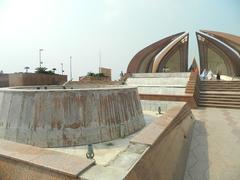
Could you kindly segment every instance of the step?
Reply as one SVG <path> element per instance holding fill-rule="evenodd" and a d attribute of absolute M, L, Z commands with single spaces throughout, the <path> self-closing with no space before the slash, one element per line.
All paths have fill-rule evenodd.
<path fill-rule="evenodd" d="M 218 89 L 223 88 L 232 88 L 237 89 L 238 88 L 239 90 L 240 86 L 224 85 L 213 86 L 205 85 L 207 86 L 203 85 L 205 86 L 200 85 L 199 87 L 202 88 L 220 88 Z"/>
<path fill-rule="evenodd" d="M 220 87 L 226 87 L 239 88 L 240 86 L 238 85 L 200 85 L 200 87 L 212 87 L 210 88 L 215 87 L 213 88 Z"/>
<path fill-rule="evenodd" d="M 239 87 L 240 85 L 240 84 L 198 84 L 201 86 L 210 86 L 214 87 L 223 86 L 228 86 Z"/>
<path fill-rule="evenodd" d="M 210 84 L 212 85 L 206 84 L 199 84 L 201 88 L 202 87 L 240 87 L 240 85 L 230 84 L 214 84 L 216 85 L 212 84 L 214 85 Z"/>
<path fill-rule="evenodd" d="M 240 93 L 240 88 L 233 88 L 227 87 L 229 88 L 222 88 L 224 87 L 220 88 L 207 88 L 209 87 L 205 88 L 201 87 L 200 90 L 205 91 L 214 91 L 212 90 L 221 91 L 239 91 Z"/>
<path fill-rule="evenodd" d="M 218 98 L 240 98 L 240 95 L 236 94 L 210 94 L 200 93 L 199 96 L 202 97 Z"/>
<path fill-rule="evenodd" d="M 229 81 L 221 80 L 208 80 L 210 81 L 204 80 L 200 80 L 201 83 L 240 83 L 240 80 L 233 80 Z"/>
<path fill-rule="evenodd" d="M 200 89 L 200 94 L 210 94 L 217 95 L 215 94 L 220 95 L 235 95 L 239 96 L 240 95 L 240 91 L 238 92 L 224 91 L 226 92 L 212 91 L 201 91 Z"/>
<path fill-rule="evenodd" d="M 201 100 L 205 100 L 203 101 L 208 100 L 215 100 L 213 101 L 217 100 L 226 101 L 231 101 L 240 102 L 240 97 L 236 98 L 221 97 L 210 97 L 200 96 L 199 99 Z"/>
<path fill-rule="evenodd" d="M 239 106 L 237 105 L 228 105 L 214 104 L 202 103 L 198 103 L 198 106 L 205 107 L 210 107 L 225 108 L 229 108 L 240 109 L 240 104 Z"/>
<path fill-rule="evenodd" d="M 200 100 L 198 101 L 201 105 L 201 103 L 204 104 L 214 104 L 229 105 L 239 105 L 240 107 L 240 102 L 233 102 L 235 101 L 231 102 L 219 101 L 218 100 L 214 101 L 210 101 L 210 100 L 207 101 L 203 100 L 205 101 Z"/>
<path fill-rule="evenodd" d="M 240 89 L 199 89 L 202 91 L 219 91 L 220 92 L 225 91 L 236 92 L 240 92 Z"/>
<path fill-rule="evenodd" d="M 223 81 L 209 82 L 204 82 L 200 81 L 200 84 L 240 84 L 240 81 Z"/>

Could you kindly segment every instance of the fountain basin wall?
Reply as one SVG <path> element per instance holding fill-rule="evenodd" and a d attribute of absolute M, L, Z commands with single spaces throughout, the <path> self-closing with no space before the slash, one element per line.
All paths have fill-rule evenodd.
<path fill-rule="evenodd" d="M 8 88 L 0 89 L 0 138 L 41 147 L 55 147 L 81 145 L 106 141 L 126 136 L 139 130 L 145 125 L 138 93 L 137 88 L 123 87 L 114 87 L 75 89 L 48 89 L 35 89 L 35 86 L 28 89 L 18 88 Z"/>

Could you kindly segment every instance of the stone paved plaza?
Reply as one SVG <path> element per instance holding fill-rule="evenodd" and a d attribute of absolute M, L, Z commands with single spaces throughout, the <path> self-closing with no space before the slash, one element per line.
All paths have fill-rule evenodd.
<path fill-rule="evenodd" d="M 185 173 L 185 180 L 240 180 L 240 110 L 230 109 L 208 108 L 200 108 L 196 110 L 192 110 L 195 116 L 196 120 L 191 145 Z"/>

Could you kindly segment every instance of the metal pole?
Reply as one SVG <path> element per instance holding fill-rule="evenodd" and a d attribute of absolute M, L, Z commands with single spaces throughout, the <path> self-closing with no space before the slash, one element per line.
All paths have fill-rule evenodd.
<path fill-rule="evenodd" d="M 63 63 L 61 63 L 61 70 L 62 76 L 64 71 L 63 68 Z"/>
<path fill-rule="evenodd" d="M 99 50 L 99 72 L 100 74 L 101 62 L 101 50 Z"/>
<path fill-rule="evenodd" d="M 41 59 L 41 51 L 43 51 L 43 49 L 39 49 L 39 66 L 40 68 L 43 63 Z"/>
<path fill-rule="evenodd" d="M 70 81 L 72 81 L 72 56 L 70 56 Z"/>
<path fill-rule="evenodd" d="M 39 49 L 39 67 L 41 67 L 41 49 Z"/>

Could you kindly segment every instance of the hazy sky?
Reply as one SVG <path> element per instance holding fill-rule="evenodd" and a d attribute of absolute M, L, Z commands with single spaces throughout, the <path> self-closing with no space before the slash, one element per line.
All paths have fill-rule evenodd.
<path fill-rule="evenodd" d="M 64 65 L 65 73 L 69 74 L 69 56 L 72 56 L 74 80 L 81 75 L 85 75 L 88 71 L 97 72 L 99 64 L 99 52 L 101 52 L 101 66 L 112 68 L 114 78 L 118 78 L 121 70 L 126 71 L 127 66 L 132 57 L 140 50 L 146 46 L 167 36 L 183 31 L 190 32 L 190 59 L 196 56 L 198 60 L 195 32 L 200 29 L 204 29 L 228 32 L 236 35 L 240 35 L 240 0 L 0 0 L 0 70 L 6 72 L 17 72 L 24 71 L 24 66 L 29 66 L 32 72 L 39 64 L 39 48 L 45 49 L 42 54 L 43 65 L 49 69 L 56 68 L 58 73 L 60 73 L 62 62 Z"/>

